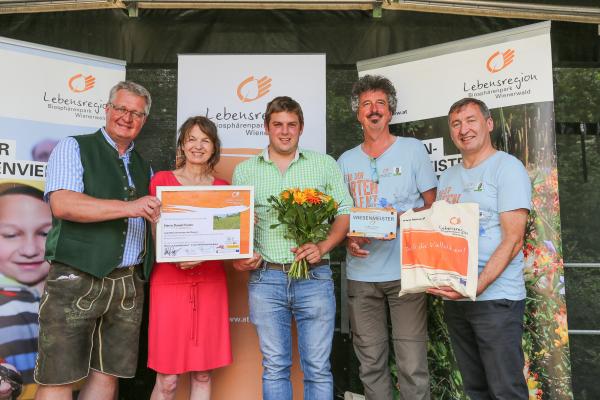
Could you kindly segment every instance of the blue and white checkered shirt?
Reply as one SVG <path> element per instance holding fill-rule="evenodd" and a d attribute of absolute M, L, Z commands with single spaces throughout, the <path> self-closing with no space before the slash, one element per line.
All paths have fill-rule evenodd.
<path fill-rule="evenodd" d="M 83 172 L 83 166 L 81 162 L 79 146 L 77 141 L 72 137 L 66 137 L 60 141 L 54 149 L 48 161 L 47 170 L 47 177 L 45 185 L 45 198 L 48 202 L 49 194 L 58 190 L 68 190 L 81 193 L 84 193 Z M 143 218 L 139 217 L 137 218 L 129 218 L 127 233 L 122 262 L 118 267 L 126 267 L 142 263 L 145 237 L 145 223 Z M 119 157 L 123 160 L 130 187 L 134 185 L 128 168 L 130 161 L 130 154 L 135 145 L 132 142 L 125 154 Z M 101 131 L 105 139 L 113 148 L 117 149 L 116 143 L 109 137 L 104 128 Z"/>

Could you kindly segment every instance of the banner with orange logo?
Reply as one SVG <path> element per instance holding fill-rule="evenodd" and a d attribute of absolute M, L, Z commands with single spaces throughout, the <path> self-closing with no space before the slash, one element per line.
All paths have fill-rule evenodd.
<path fill-rule="evenodd" d="M 268 140 L 264 128 L 264 114 L 267 103 L 276 96 L 289 96 L 299 102 L 302 108 L 304 117 L 304 128 L 300 143 L 301 147 L 324 153 L 326 149 L 326 117 L 325 54 L 226 54 L 222 55 L 178 55 L 178 97 L 177 126 L 181 126 L 184 121 L 191 116 L 202 115 L 208 117 L 216 124 L 222 144 L 221 160 L 217 168 L 218 175 L 225 179 L 229 179 L 235 166 L 240 162 L 258 153 L 267 146 Z"/>
<path fill-rule="evenodd" d="M 0 119 L 0 330 L 0 356 L 22 373 L 26 387 L 20 399 L 32 399 L 36 389 L 32 376 L 37 350 L 37 311 L 40 295 L 49 266 L 44 260 L 45 237 L 51 225 L 51 215 L 49 207 L 42 199 L 46 174 L 46 163 L 54 146 L 64 137 L 84 133 L 92 133 L 105 123 L 104 107 L 107 102 L 110 88 L 125 77 L 125 62 L 4 38 L 0 38 Z"/>
<path fill-rule="evenodd" d="M 358 62 L 359 75 L 370 74 L 384 75 L 397 84 L 398 106 L 391 123 L 401 123 L 438 117 L 446 114 L 450 105 L 460 98 L 473 97 L 485 102 L 490 109 L 494 108 L 541 102 L 553 101 L 552 71 L 550 38 L 549 34 L 540 34 L 545 30 L 549 32 L 549 23 L 541 23 L 492 34 L 485 35 L 374 59 Z"/>
<path fill-rule="evenodd" d="M 125 62 L 0 37 L 0 86 L 3 92 L 0 98 L 0 180 L 5 179 L 25 181 L 42 189 L 45 175 L 45 164 L 55 144 L 63 137 L 84 133 L 90 133 L 104 125 L 105 118 L 104 109 L 110 89 L 117 82 L 125 79 Z"/>
<path fill-rule="evenodd" d="M 234 169 L 237 164 L 261 152 L 269 143 L 264 127 L 264 114 L 267 103 L 277 96 L 288 96 L 299 102 L 303 110 L 304 127 L 300 142 L 300 147 L 326 153 L 326 113 L 325 54 L 231 54 L 193 55 L 178 56 L 178 99 L 177 124 L 178 128 L 189 117 L 199 115 L 208 117 L 216 124 L 222 145 L 220 162 L 216 167 L 216 175 L 230 181 Z M 232 348 L 235 361 L 232 365 L 215 371 L 211 398 L 218 400 L 241 398 L 250 400 L 262 398 L 261 387 L 261 357 L 256 332 L 249 319 L 247 287 L 248 274 L 236 271 L 227 263 Z M 302 396 L 302 378 L 296 348 L 294 344 L 292 379 L 295 397 Z"/>
<path fill-rule="evenodd" d="M 557 164 L 554 125 L 552 62 L 550 40 L 550 22 L 543 22 L 509 30 L 359 62 L 359 75 L 380 74 L 392 80 L 398 92 L 398 106 L 392 121 L 392 129 L 421 139 L 438 174 L 461 162 L 462 158 L 449 136 L 447 114 L 451 105 L 460 98 L 470 97 L 482 100 L 489 106 L 494 122 L 492 141 L 496 148 L 512 154 L 523 162 L 533 183 L 532 203 L 524 249 L 525 263 L 524 276 L 527 292 L 523 347 L 526 361 L 524 369 L 531 400 L 554 399 L 572 399 L 568 334 L 557 178 Z M 431 299 L 429 331 L 431 339 L 430 354 L 433 397 L 444 399 L 465 398 L 452 354 L 444 344 L 449 340 L 438 301 Z M 486 191 L 485 187 L 478 185 L 473 190 Z M 443 393 L 435 393 L 437 387 L 443 387 Z"/>

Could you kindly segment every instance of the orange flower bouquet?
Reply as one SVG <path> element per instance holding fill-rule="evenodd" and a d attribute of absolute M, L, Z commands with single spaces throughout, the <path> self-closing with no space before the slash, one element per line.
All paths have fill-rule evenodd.
<path fill-rule="evenodd" d="M 267 200 L 278 213 L 278 224 L 270 225 L 271 230 L 283 224 L 286 229 L 285 238 L 293 240 L 300 246 L 309 243 L 316 243 L 326 239 L 330 229 L 332 221 L 337 212 L 338 205 L 331 196 L 325 194 L 315 189 L 309 188 L 303 190 L 293 188 L 282 191 L 278 197 L 272 196 Z M 293 261 L 288 274 L 292 279 L 309 279 L 307 260 Z"/>

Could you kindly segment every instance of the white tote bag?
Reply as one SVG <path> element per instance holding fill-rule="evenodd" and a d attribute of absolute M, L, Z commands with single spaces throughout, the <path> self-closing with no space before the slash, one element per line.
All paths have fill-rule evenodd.
<path fill-rule="evenodd" d="M 448 286 L 472 300 L 476 298 L 478 271 L 479 204 L 475 203 L 463 203 L 449 204 L 444 199 L 433 203 L 430 209 L 417 212 L 410 210 L 400 216 L 400 236 L 401 290 L 399 295 L 423 292 L 429 288 Z"/>

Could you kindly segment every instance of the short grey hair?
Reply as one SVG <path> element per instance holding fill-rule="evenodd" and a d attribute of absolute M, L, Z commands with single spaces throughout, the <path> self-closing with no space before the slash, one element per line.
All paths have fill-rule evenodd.
<path fill-rule="evenodd" d="M 147 116 L 150 110 L 152 101 L 151 96 L 148 90 L 141 85 L 131 81 L 121 81 L 111 88 L 109 96 L 109 103 L 112 103 L 116 95 L 119 90 L 125 90 L 133 94 L 144 98 L 146 104 L 144 108 L 144 112 Z"/>
<path fill-rule="evenodd" d="M 478 106 L 485 120 L 491 118 L 491 113 L 488 107 L 484 102 L 480 100 L 475 98 L 471 98 L 467 97 L 468 98 L 463 98 L 455 102 L 450 108 L 448 112 L 448 121 L 450 124 L 450 118 L 451 114 L 459 111 L 466 106 L 470 104 L 474 104 L 474 105 Z"/>
<path fill-rule="evenodd" d="M 352 89 L 351 101 L 351 105 L 353 112 L 357 113 L 359 106 L 359 98 L 362 93 L 373 91 L 382 91 L 386 94 L 390 113 L 393 115 L 396 110 L 397 102 L 396 91 L 392 83 L 389 79 L 379 75 L 365 75 L 358 80 L 354 85 Z"/>

